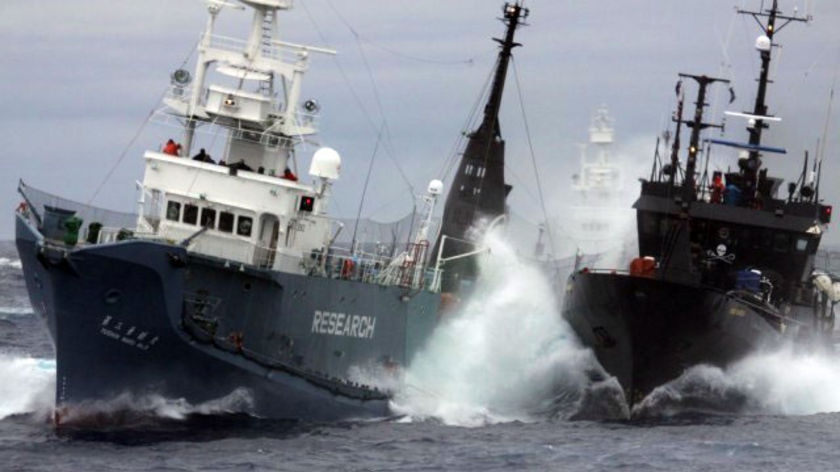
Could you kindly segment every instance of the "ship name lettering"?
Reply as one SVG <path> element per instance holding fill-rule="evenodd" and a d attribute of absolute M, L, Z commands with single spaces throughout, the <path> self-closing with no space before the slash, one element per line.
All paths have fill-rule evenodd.
<path fill-rule="evenodd" d="M 312 323 L 311 333 L 367 339 L 373 338 L 375 329 L 376 318 L 372 316 L 360 315 L 350 315 L 349 314 L 315 310 Z"/>
<path fill-rule="evenodd" d="M 106 328 L 101 328 L 100 333 L 108 337 L 115 339 L 120 339 L 120 335 Z"/>

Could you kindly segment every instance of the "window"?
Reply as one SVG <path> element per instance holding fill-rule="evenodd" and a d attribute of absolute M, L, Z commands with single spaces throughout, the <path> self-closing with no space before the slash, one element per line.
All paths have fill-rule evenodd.
<path fill-rule="evenodd" d="M 238 217 L 237 231 L 237 235 L 241 236 L 250 237 L 252 228 L 252 218 L 243 216 Z"/>
<path fill-rule="evenodd" d="M 202 208 L 201 215 L 201 226 L 206 227 L 210 229 L 214 229 L 215 227 L 216 212 L 214 209 L 206 208 Z"/>
<path fill-rule="evenodd" d="M 806 238 L 796 238 L 795 248 L 797 252 L 804 252 L 807 250 L 808 244 L 808 239 Z"/>
<path fill-rule="evenodd" d="M 167 204 L 166 219 L 173 221 L 180 221 L 181 203 L 173 201 L 169 201 Z"/>
<path fill-rule="evenodd" d="M 219 215 L 219 219 L 218 230 L 222 232 L 231 233 L 233 232 L 234 222 L 234 214 L 229 212 L 222 211 Z"/>
<path fill-rule="evenodd" d="M 194 225 L 197 224 L 198 216 L 198 206 L 190 204 L 186 204 L 184 207 L 183 219 L 183 223 L 190 224 Z"/>

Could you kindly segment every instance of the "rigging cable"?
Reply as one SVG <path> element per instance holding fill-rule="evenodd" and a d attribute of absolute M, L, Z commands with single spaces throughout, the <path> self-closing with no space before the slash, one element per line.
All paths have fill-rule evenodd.
<path fill-rule="evenodd" d="M 413 185 L 400 165 L 393 153 L 393 148 L 389 145 L 390 141 L 390 134 L 387 120 L 375 80 L 369 63 L 365 54 L 360 35 L 347 21 L 335 7 L 330 0 L 326 0 L 327 5 L 331 8 L 341 22 L 345 25 L 354 37 L 370 80 L 373 86 L 373 91 L 375 100 L 379 113 L 382 117 L 386 140 L 386 153 L 391 159 L 405 183 L 414 195 L 415 190 Z M 377 129 L 372 119 L 360 102 L 360 105 L 367 119 L 369 124 L 373 129 Z M 307 14 L 315 25 L 319 35 L 323 38 L 323 34 L 317 26 L 308 9 L 302 3 Z M 339 69 L 350 87 L 348 78 L 339 64 Z M 360 101 L 358 97 L 354 92 L 354 96 L 359 103 Z"/>
<path fill-rule="evenodd" d="M 457 151 L 463 147 L 464 139 L 472 130 L 480 107 L 488 93 L 492 79 L 494 75 L 494 69 L 490 69 L 485 82 L 472 107 L 462 128 L 462 131 L 455 140 L 446 160 L 438 173 L 442 181 L 446 181 L 453 169 L 458 166 L 460 153 Z"/>
<path fill-rule="evenodd" d="M 540 205 L 545 221 L 545 226 L 549 244 L 552 254 L 556 254 L 552 230 L 549 226 L 549 221 L 545 204 L 544 194 L 542 188 L 535 155 L 533 142 L 531 138 L 530 130 L 524 105 L 517 64 L 512 55 L 511 60 L 513 66 L 513 70 L 521 112 L 531 159 L 535 176 Z"/>
<path fill-rule="evenodd" d="M 355 254 L 356 250 L 356 239 L 358 228 L 360 218 L 361 220 L 361 215 L 366 194 L 375 159 L 381 140 L 384 129 L 384 122 L 383 125 L 380 129 L 370 161 L 369 168 L 364 182 L 362 194 L 359 205 L 351 241 L 351 254 Z"/>
<path fill-rule="evenodd" d="M 97 187 L 88 201 L 86 205 L 90 206 L 94 200 L 119 166 L 126 156 L 129 150 L 134 144 L 142 133 L 149 121 L 156 111 L 154 107 L 145 118 L 133 137 L 132 137 L 119 155 L 116 161 L 111 167 L 103 179 Z M 190 52 L 182 62 L 179 68 L 183 68 L 190 59 L 199 45 L 200 39 L 196 42 L 195 46 L 191 48 Z M 160 103 L 167 94 L 169 89 L 165 88 L 163 92 L 155 103 Z"/>

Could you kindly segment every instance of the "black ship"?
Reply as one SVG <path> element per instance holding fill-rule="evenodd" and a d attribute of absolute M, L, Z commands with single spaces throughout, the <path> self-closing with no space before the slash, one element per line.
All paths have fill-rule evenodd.
<path fill-rule="evenodd" d="M 456 297 L 469 291 L 469 287 L 478 275 L 476 257 L 485 251 L 481 246 L 481 236 L 497 223 L 503 221 L 508 212 L 506 199 L 513 187 L 505 181 L 505 143 L 502 137 L 498 115 L 501 105 L 507 71 L 513 49 L 521 45 L 513 40 L 516 30 L 529 15 L 529 10 L 520 1 L 505 3 L 502 21 L 507 25 L 505 39 L 493 39 L 501 45 L 491 85 L 479 127 L 469 134 L 467 143 L 460 160 L 445 203 L 440 232 L 432 254 L 437 256 L 437 267 L 443 267 L 441 288 L 443 293 Z"/>
<path fill-rule="evenodd" d="M 310 184 L 297 177 L 302 145 L 316 143 L 319 103 L 302 97 L 302 80 L 315 54 L 335 54 L 330 50 L 277 40 L 278 16 L 293 6 L 291 0 L 238 0 L 254 15 L 247 41 L 214 34 L 216 19 L 229 2 L 208 2 L 209 20 L 199 43 L 194 75 L 180 68 L 171 75 L 171 86 L 155 118 L 180 125 L 182 145 L 171 140 L 162 149 L 147 151 L 136 214 L 120 214 L 63 199 L 21 183 L 19 189 L 24 199 L 16 213 L 16 242 L 33 310 L 46 321 L 56 352 L 56 424 L 66 424 L 115 399 L 157 395 L 198 405 L 232 396 L 243 398 L 245 411 L 262 417 L 307 420 L 330 420 L 389 416 L 389 400 L 400 382 L 400 372 L 433 332 L 439 316 L 441 271 L 427 264 L 434 203 L 444 188 L 439 180 L 430 182 L 420 227 L 405 248 L 364 252 L 365 243 L 342 249 L 336 242 L 343 224 L 326 213 L 332 187 L 340 175 L 341 158 L 332 148 L 319 148 L 309 160 Z M 223 162 L 213 160 L 198 143 L 203 131 L 227 137 Z M 486 120 L 494 124 L 502 86 L 498 83 Z M 516 21 L 509 18 L 503 51 L 510 51 Z M 470 227 L 478 212 L 467 208 L 458 221 Z M 497 126 L 481 133 L 488 145 L 499 139 Z"/>
<path fill-rule="evenodd" d="M 759 349 L 772 348 L 789 339 L 829 346 L 833 326 L 833 307 L 840 291 L 827 274 L 813 270 L 823 228 L 830 222 L 832 207 L 819 200 L 819 163 L 805 155 L 803 172 L 780 196 L 783 180 L 770 175 L 761 160 L 765 154 L 786 151 L 762 144 L 762 133 L 774 121 L 765 102 L 775 33 L 790 23 L 808 21 L 805 17 L 783 15 L 774 0 L 771 8 L 758 12 L 738 11 L 755 18 L 763 31 L 755 44 L 762 62 L 754 108 L 750 113 L 727 113 L 747 120 L 748 142 L 741 143 L 720 139 L 700 140 L 703 129 L 719 126 L 702 121 L 709 87 L 727 80 L 701 75 L 680 74 L 675 134 L 669 163 L 656 159 L 650 177 L 641 181 L 641 194 L 633 206 L 637 212 L 638 256 L 627 270 L 602 270 L 580 269 L 557 285 L 564 298 L 562 313 L 584 344 L 592 348 L 603 367 L 619 381 L 631 406 L 657 387 L 679 377 L 685 369 L 698 364 L 725 366 Z M 707 154 L 714 144 L 738 148 L 742 152 L 735 171 L 714 172 L 710 179 L 697 161 L 705 144 Z M 698 90 L 693 118 L 683 118 L 683 94 L 690 84 Z M 692 131 L 684 163 L 679 160 L 681 126 Z M 808 169 L 815 169 L 816 179 L 810 179 Z"/>

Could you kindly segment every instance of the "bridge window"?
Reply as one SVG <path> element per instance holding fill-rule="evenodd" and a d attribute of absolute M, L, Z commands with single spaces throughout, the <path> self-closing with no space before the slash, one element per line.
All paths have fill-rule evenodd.
<path fill-rule="evenodd" d="M 215 227 L 216 212 L 214 209 L 206 208 L 202 208 L 201 215 L 201 226 L 206 227 L 210 229 L 214 229 Z"/>
<path fill-rule="evenodd" d="M 222 211 L 219 215 L 219 219 L 218 230 L 222 232 L 229 233 L 233 233 L 234 221 L 234 214 L 229 212 Z"/>
<path fill-rule="evenodd" d="M 237 231 L 237 235 L 241 236 L 250 237 L 252 229 L 252 218 L 243 216 L 238 217 Z"/>
<path fill-rule="evenodd" d="M 198 210 L 199 210 L 198 206 L 191 204 L 185 204 L 184 207 L 183 219 L 183 223 L 187 224 L 196 225 L 198 220 Z"/>
<path fill-rule="evenodd" d="M 181 203 L 173 201 L 169 201 L 167 204 L 166 219 L 173 221 L 180 221 L 181 207 Z"/>
<path fill-rule="evenodd" d="M 795 248 L 796 252 L 804 252 L 807 250 L 808 246 L 808 240 L 809 239 L 800 237 L 796 239 Z"/>

